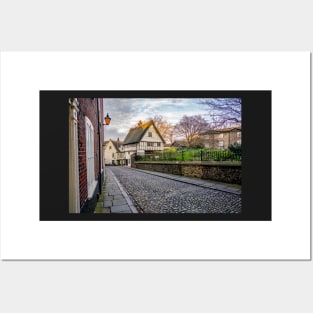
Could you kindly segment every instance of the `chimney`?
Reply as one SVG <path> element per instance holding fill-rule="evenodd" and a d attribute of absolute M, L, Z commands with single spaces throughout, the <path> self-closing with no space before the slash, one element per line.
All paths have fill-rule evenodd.
<path fill-rule="evenodd" d="M 138 123 L 139 124 L 137 125 L 141 127 L 143 123 L 142 123 L 141 119 Z"/>

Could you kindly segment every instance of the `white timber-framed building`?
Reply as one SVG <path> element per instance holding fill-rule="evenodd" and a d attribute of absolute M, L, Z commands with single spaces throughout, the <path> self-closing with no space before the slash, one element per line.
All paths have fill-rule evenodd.
<path fill-rule="evenodd" d="M 133 157 L 135 155 L 141 156 L 148 155 L 152 155 L 156 153 L 164 150 L 165 141 L 152 120 L 145 123 L 139 121 L 137 126 L 130 129 L 123 143 L 124 151 L 125 155 L 126 165 L 131 166 Z"/>

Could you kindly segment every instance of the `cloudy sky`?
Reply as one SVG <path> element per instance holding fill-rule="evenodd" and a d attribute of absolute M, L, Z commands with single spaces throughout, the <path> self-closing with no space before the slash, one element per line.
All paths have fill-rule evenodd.
<path fill-rule="evenodd" d="M 208 113 L 204 105 L 199 103 L 199 99 L 187 99 L 161 98 L 157 99 L 155 98 L 151 99 L 147 98 L 130 98 L 132 99 L 118 98 L 110 99 L 106 98 L 104 101 L 104 116 L 108 113 L 111 118 L 111 122 L 109 126 L 104 126 L 104 140 L 117 139 L 124 140 L 130 128 L 136 126 L 139 120 L 146 121 L 151 117 L 158 115 L 164 116 L 170 123 L 175 124 L 185 115 L 195 115 L 199 114 L 206 118 L 205 114 Z"/>

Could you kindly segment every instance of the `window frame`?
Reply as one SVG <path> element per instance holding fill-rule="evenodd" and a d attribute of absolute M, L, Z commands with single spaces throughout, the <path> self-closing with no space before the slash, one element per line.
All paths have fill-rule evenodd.
<path fill-rule="evenodd" d="M 91 199 L 97 185 L 97 181 L 95 178 L 95 163 L 94 142 L 95 144 L 94 137 L 94 128 L 91 121 L 90 120 L 86 115 L 85 118 L 85 122 L 86 150 L 86 160 L 87 182 L 87 195 L 88 199 Z"/>

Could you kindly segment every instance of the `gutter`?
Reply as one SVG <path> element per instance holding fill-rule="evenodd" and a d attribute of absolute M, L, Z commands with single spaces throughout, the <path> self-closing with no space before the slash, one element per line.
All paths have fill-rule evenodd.
<path fill-rule="evenodd" d="M 98 144 L 99 156 L 98 154 L 99 166 L 98 178 L 99 184 L 99 195 L 100 195 L 102 191 L 102 187 L 101 170 L 101 148 L 102 146 L 100 144 L 101 137 L 100 136 L 100 120 L 99 103 L 99 98 L 95 98 L 97 99 L 97 111 L 98 129 Z"/>

